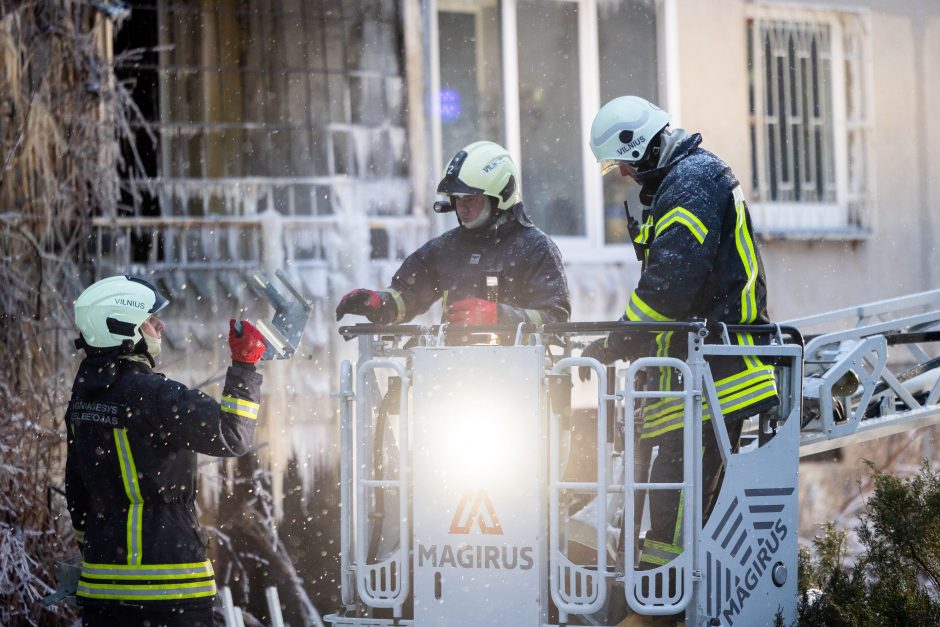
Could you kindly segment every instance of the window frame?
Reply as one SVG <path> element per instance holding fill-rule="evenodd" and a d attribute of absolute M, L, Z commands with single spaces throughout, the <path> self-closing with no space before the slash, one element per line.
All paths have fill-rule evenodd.
<path fill-rule="evenodd" d="M 747 53 L 748 60 L 754 63 L 747 69 L 749 82 L 754 88 L 755 109 L 749 116 L 749 133 L 753 133 L 751 144 L 751 164 L 759 170 L 752 173 L 749 207 L 756 231 L 765 236 L 792 239 L 864 239 L 870 236 L 874 186 L 871 174 L 873 151 L 873 90 L 870 12 L 864 9 L 819 7 L 757 3 L 745 7 L 746 27 L 749 31 L 751 48 Z M 765 58 L 758 33 L 761 22 L 809 23 L 829 27 L 830 84 L 828 96 L 831 108 L 832 150 L 835 182 L 835 202 L 765 201 L 763 193 L 769 193 L 769 169 L 766 143 L 765 108 L 762 104 L 766 97 Z M 863 164 L 854 187 L 850 178 L 850 160 L 849 149 L 851 132 L 864 142 L 860 155 Z M 846 70 L 849 61 L 854 64 L 856 83 L 849 86 Z M 848 34 L 845 27 L 848 20 L 855 21 L 859 28 Z M 853 87 L 854 111 L 850 111 L 847 93 Z M 854 59 L 848 61 L 848 49 L 857 45 Z"/>
<path fill-rule="evenodd" d="M 587 137 L 593 118 L 601 106 L 598 27 L 598 0 L 547 0 L 554 2 L 572 2 L 578 5 L 578 49 L 580 124 L 582 139 L 579 153 L 583 184 L 582 191 L 585 231 L 583 236 L 551 235 L 567 261 L 615 262 L 634 261 L 631 243 L 607 244 L 605 240 L 603 181 L 597 164 L 588 144 Z M 520 128 L 520 110 L 518 57 L 517 0 L 495 0 L 499 3 L 502 56 L 502 76 L 505 147 L 517 162 L 521 164 L 522 146 Z M 438 95 L 440 88 L 440 69 L 438 17 L 439 11 L 468 12 L 472 0 L 432 0 L 430 11 L 430 76 L 431 150 L 433 172 L 439 172 L 443 169 L 442 128 Z M 664 39 L 676 30 L 674 0 L 657 0 L 655 6 L 657 25 L 656 40 L 660 51 L 665 48 Z M 678 72 L 664 72 L 664 66 L 676 64 L 675 53 L 658 56 L 661 61 L 655 70 L 660 93 L 667 92 L 666 77 Z M 525 179 L 521 187 L 525 198 Z"/>

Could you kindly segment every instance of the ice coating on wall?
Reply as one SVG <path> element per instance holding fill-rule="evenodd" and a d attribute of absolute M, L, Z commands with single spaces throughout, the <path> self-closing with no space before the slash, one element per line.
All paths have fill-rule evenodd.
<path fill-rule="evenodd" d="M 350 357 L 352 347 L 339 338 L 333 311 L 342 293 L 354 287 L 381 287 L 402 258 L 428 235 L 425 221 L 411 217 L 412 201 L 400 43 L 401 7 L 396 2 L 346 3 L 340 12 L 302 2 L 279 5 L 250 0 L 237 11 L 211 2 L 198 10 L 168 2 L 159 31 L 151 36 L 162 45 L 152 93 L 139 92 L 149 103 L 158 144 L 154 176 L 142 188 L 150 204 L 139 208 L 139 217 L 97 225 L 100 273 L 132 271 L 153 277 L 174 303 L 167 311 L 167 341 L 160 367 L 173 377 L 215 395 L 228 358 L 224 334 L 228 318 L 271 319 L 271 307 L 245 288 L 245 277 L 260 270 L 281 290 L 273 270 L 282 269 L 314 306 L 299 352 L 288 368 L 268 366 L 264 391 L 265 437 L 282 439 L 268 447 L 282 457 L 295 453 L 302 469 L 330 462 L 336 403 L 330 397 L 340 359 Z M 282 472 L 286 459 L 274 459 L 275 472 Z M 217 497 L 217 488 L 205 485 L 205 494 Z"/>

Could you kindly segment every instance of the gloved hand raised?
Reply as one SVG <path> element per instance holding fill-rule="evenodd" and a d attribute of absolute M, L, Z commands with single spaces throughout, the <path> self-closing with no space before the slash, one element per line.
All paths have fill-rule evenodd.
<path fill-rule="evenodd" d="M 237 323 L 234 319 L 230 319 L 230 330 L 228 340 L 233 361 L 248 364 L 256 364 L 260 359 L 265 351 L 266 345 L 264 338 L 260 331 L 247 320 L 243 320 Z"/>
<path fill-rule="evenodd" d="M 388 324 L 394 319 L 397 312 L 395 305 L 391 301 L 391 295 L 386 291 L 379 291 L 357 288 L 344 295 L 336 309 L 336 320 L 339 321 L 344 315 L 348 314 L 365 316 L 372 324 Z"/>
<path fill-rule="evenodd" d="M 497 323 L 498 313 L 498 305 L 490 301 L 478 298 L 466 298 L 449 304 L 446 318 L 448 323 L 458 326 L 485 325 L 492 325 Z"/>

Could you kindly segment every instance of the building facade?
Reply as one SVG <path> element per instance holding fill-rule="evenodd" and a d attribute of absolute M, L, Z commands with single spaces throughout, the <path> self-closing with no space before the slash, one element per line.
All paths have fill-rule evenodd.
<path fill-rule="evenodd" d="M 224 318 L 270 315 L 245 287 L 245 274 L 284 268 L 315 305 L 300 357 L 266 367 L 266 454 L 277 475 L 291 455 L 314 465 L 334 462 L 337 444 L 335 391 L 338 363 L 353 352 L 337 333 L 332 311 L 341 294 L 353 286 L 383 287 L 403 256 L 450 223 L 429 211 L 441 167 L 464 143 L 485 138 L 504 144 L 521 164 L 524 202 L 534 221 L 559 243 L 568 271 L 574 320 L 617 319 L 640 272 L 626 233 L 623 199 L 639 214 L 638 193 L 619 180 L 602 179 L 585 140 L 592 118 L 604 101 L 629 92 L 656 101 L 672 114 L 673 124 L 704 135 L 703 145 L 729 162 L 746 190 L 767 271 L 771 317 L 780 320 L 936 287 L 940 282 L 935 241 L 940 228 L 940 105 L 940 6 L 930 1 L 753 2 L 741 0 L 291 0 L 153 0 L 137 4 L 116 38 L 116 58 L 148 123 L 139 130 L 139 166 L 147 175 L 125 216 L 103 217 L 96 222 L 101 275 L 119 271 L 152 273 L 176 303 L 164 365 L 189 383 L 205 382 L 207 365 L 222 372 Z"/>

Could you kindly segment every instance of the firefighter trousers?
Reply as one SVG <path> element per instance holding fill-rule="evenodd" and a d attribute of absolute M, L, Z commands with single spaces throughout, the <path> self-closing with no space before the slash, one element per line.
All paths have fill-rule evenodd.
<path fill-rule="evenodd" d="M 685 506 L 680 492 L 673 490 L 656 490 L 649 493 L 650 521 L 651 527 L 646 535 L 640 561 L 640 569 L 650 569 L 667 563 L 682 553 L 682 513 Z M 657 446 L 658 450 L 650 471 L 650 481 L 654 483 L 678 483 L 683 481 L 683 429 L 675 429 L 645 441 L 648 446 Z M 724 471 L 719 445 L 712 425 L 709 421 L 703 423 L 702 436 L 703 445 L 702 458 L 702 487 L 703 521 L 707 521 L 718 495 Z M 725 422 L 733 452 L 737 451 L 744 420 L 737 418 L 726 418 Z"/>
<path fill-rule="evenodd" d="M 87 627 L 213 627 L 213 608 L 146 608 L 124 605 L 115 604 L 111 605 L 82 606 L 82 626 Z"/>

